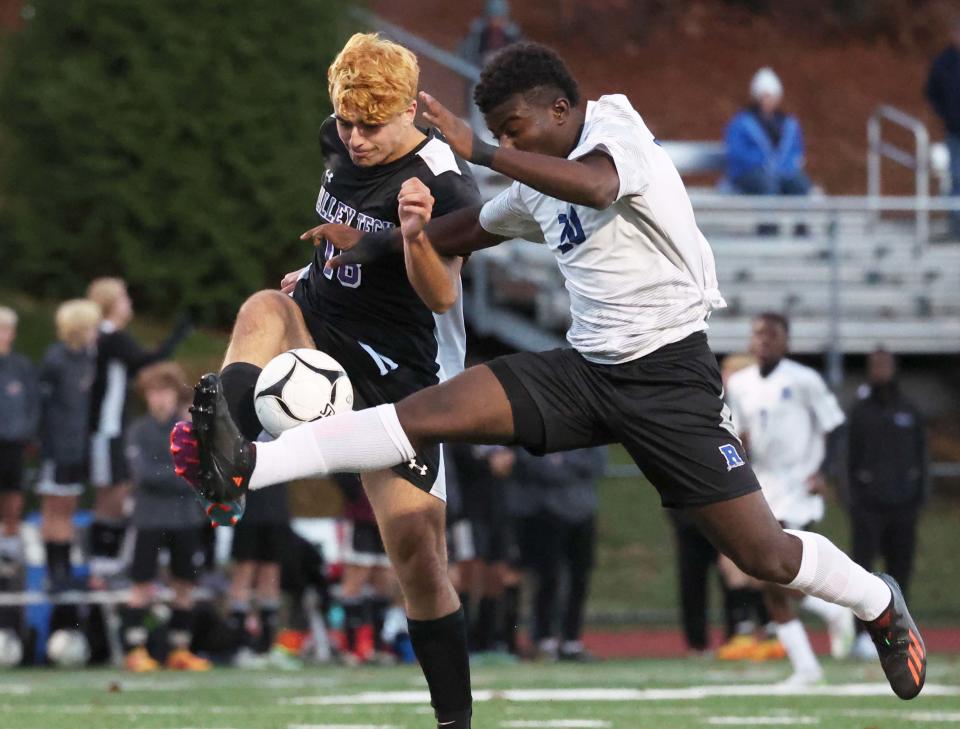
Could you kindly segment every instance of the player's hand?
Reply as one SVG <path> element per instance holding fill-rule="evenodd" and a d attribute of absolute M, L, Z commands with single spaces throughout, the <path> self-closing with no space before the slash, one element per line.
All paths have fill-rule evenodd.
<path fill-rule="evenodd" d="M 310 240 L 315 247 L 322 245 L 329 241 L 336 248 L 342 251 L 349 250 L 358 242 L 362 235 L 361 231 L 344 224 L 326 223 L 315 227 L 305 232 L 300 236 L 300 240 Z"/>
<path fill-rule="evenodd" d="M 398 212 L 404 241 L 411 241 L 418 238 L 431 218 L 434 199 L 429 189 L 418 177 L 408 178 L 402 185 L 398 197 Z"/>
<path fill-rule="evenodd" d="M 463 159 L 468 160 L 472 159 L 474 133 L 470 126 L 426 92 L 420 92 L 419 97 L 424 106 L 423 117 L 442 134 L 453 151 Z"/>
<path fill-rule="evenodd" d="M 828 484 L 822 473 L 818 472 L 809 477 L 806 483 L 810 494 L 824 496 L 828 494 Z"/>
<path fill-rule="evenodd" d="M 291 294 L 294 290 L 302 272 L 305 267 L 287 273 L 282 279 L 280 285 L 280 291 L 285 294 Z"/>

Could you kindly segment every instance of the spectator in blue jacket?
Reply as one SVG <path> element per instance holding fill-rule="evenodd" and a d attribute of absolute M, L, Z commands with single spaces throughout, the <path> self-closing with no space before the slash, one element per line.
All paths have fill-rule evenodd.
<path fill-rule="evenodd" d="M 946 143 L 950 154 L 951 194 L 956 195 L 960 194 L 960 15 L 952 22 L 951 33 L 951 43 L 934 59 L 929 74 L 925 90 L 927 98 L 942 121 L 946 130 Z M 953 212 L 950 217 L 951 234 L 960 236 L 960 212 Z"/>
<path fill-rule="evenodd" d="M 809 193 L 811 184 L 803 170 L 804 160 L 804 145 L 802 133 L 798 120 L 780 109 L 783 93 L 783 84 L 771 68 L 763 67 L 754 75 L 750 88 L 752 103 L 732 118 L 727 128 L 725 138 L 727 157 L 727 179 L 736 191 L 742 194 L 765 195 L 804 195 Z"/>

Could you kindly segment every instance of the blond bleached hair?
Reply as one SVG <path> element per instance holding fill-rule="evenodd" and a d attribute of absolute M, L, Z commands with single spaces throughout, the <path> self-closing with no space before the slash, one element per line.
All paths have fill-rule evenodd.
<path fill-rule="evenodd" d="M 86 336 L 91 329 L 96 329 L 102 318 L 100 305 L 88 299 L 73 299 L 63 302 L 57 309 L 55 316 L 55 322 L 58 338 L 72 349 L 78 349 L 87 344 Z"/>
<path fill-rule="evenodd" d="M 419 80 L 419 64 L 413 52 L 403 46 L 379 37 L 376 33 L 357 33 L 350 38 L 328 69 L 328 85 L 330 98 L 338 117 L 354 123 L 382 124 L 407 109 L 415 99 Z"/>
<path fill-rule="evenodd" d="M 103 317 L 108 317 L 116 302 L 126 292 L 126 284 L 123 279 L 116 277 L 99 277 L 90 283 L 87 290 L 87 298 L 99 306 Z"/>
<path fill-rule="evenodd" d="M 0 306 L 0 326 L 15 328 L 18 322 L 18 316 L 15 310 L 7 306 Z"/>

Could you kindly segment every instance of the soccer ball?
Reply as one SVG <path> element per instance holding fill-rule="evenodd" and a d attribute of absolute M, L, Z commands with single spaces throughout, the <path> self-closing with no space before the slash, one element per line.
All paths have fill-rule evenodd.
<path fill-rule="evenodd" d="M 23 647 L 19 637 L 15 630 L 8 629 L 2 629 L 0 632 L 0 667 L 7 668 L 19 665 L 23 656 Z"/>
<path fill-rule="evenodd" d="M 332 415 L 347 412 L 353 408 L 353 388 L 345 371 L 339 363 L 327 354 L 313 349 L 301 348 L 282 353 L 270 361 L 263 369 L 256 383 L 254 401 L 256 413 L 264 429 L 275 438 L 286 429 Z"/>
<path fill-rule="evenodd" d="M 90 656 L 90 649 L 86 638 L 81 631 L 60 629 L 52 633 L 47 643 L 47 656 L 52 663 L 61 667 L 78 667 L 86 664 Z"/>

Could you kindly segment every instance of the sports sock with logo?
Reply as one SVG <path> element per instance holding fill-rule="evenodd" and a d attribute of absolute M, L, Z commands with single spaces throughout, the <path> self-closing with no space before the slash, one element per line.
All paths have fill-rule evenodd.
<path fill-rule="evenodd" d="M 224 395 L 227 402 L 231 416 L 242 434 L 250 441 L 256 440 L 262 429 L 254 407 L 254 392 L 257 380 L 262 369 L 247 362 L 235 362 L 226 366 L 219 375 Z"/>
<path fill-rule="evenodd" d="M 337 473 L 359 473 L 384 469 L 415 459 L 416 453 L 399 422 L 394 405 L 388 404 L 328 417 L 287 430 L 272 442 L 257 443 L 256 464 L 248 487 L 255 489 L 304 477 Z"/>
<path fill-rule="evenodd" d="M 464 615 L 462 608 L 458 608 L 455 612 L 435 620 L 408 620 L 410 638 L 428 685 L 438 725 L 450 729 L 469 729 L 472 710 L 472 698 L 470 688 L 470 673 Z"/>
<path fill-rule="evenodd" d="M 869 622 L 880 616 L 891 602 L 891 592 L 885 583 L 859 566 L 825 537 L 817 533 L 792 530 L 785 531 L 801 540 L 803 549 L 800 568 L 796 576 L 787 587 L 851 609 L 862 620 Z"/>

